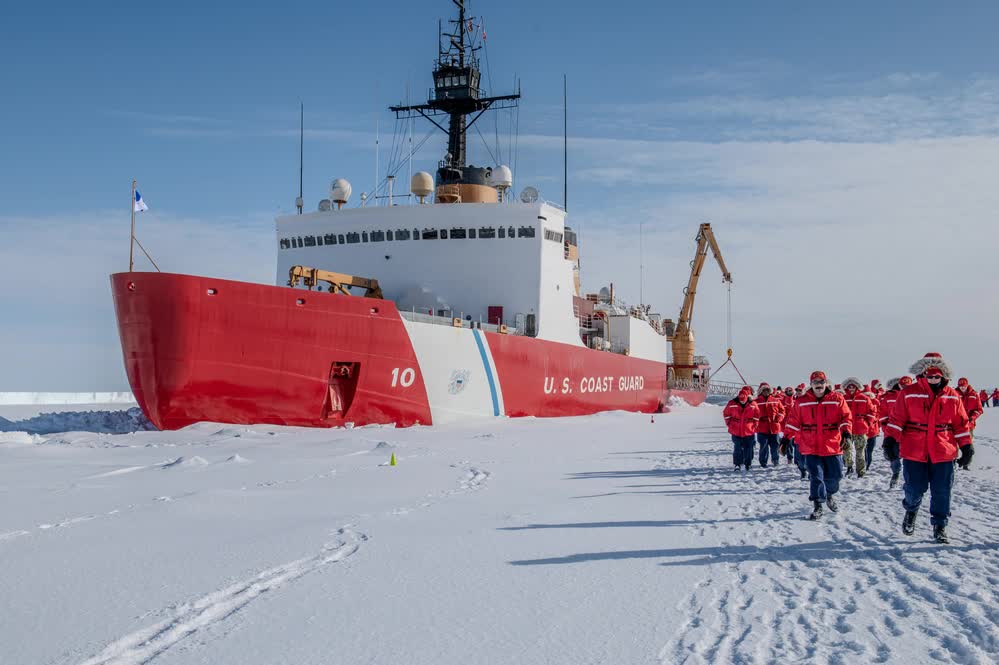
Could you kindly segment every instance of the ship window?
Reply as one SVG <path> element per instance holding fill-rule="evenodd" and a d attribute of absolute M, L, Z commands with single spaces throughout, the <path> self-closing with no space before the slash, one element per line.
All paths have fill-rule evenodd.
<path fill-rule="evenodd" d="M 438 232 L 435 228 L 434 230 L 428 229 L 424 229 L 422 233 L 422 239 L 438 239 Z"/>
<path fill-rule="evenodd" d="M 382 231 L 371 231 L 370 238 L 371 242 L 380 242 L 384 241 L 385 237 L 385 233 Z"/>
<path fill-rule="evenodd" d="M 355 232 L 351 232 L 346 234 L 346 242 L 349 244 L 354 244 L 360 242 L 360 235 Z"/>
<path fill-rule="evenodd" d="M 459 77 L 459 85 L 464 87 L 467 83 L 467 77 L 463 75 L 464 76 Z"/>
<path fill-rule="evenodd" d="M 362 242 L 368 242 L 369 238 L 368 236 L 368 232 L 364 231 L 363 231 L 361 235 L 362 237 Z"/>
<path fill-rule="evenodd" d="M 304 239 L 304 243 L 306 247 L 312 247 L 316 246 L 316 240 L 314 236 L 306 236 Z"/>
<path fill-rule="evenodd" d="M 280 241 L 280 248 L 282 249 L 286 249 L 290 248 L 291 244 L 288 238 L 282 238 Z"/>
<path fill-rule="evenodd" d="M 496 237 L 496 231 L 494 227 L 480 227 L 479 232 L 479 239 L 490 239 Z"/>
<path fill-rule="evenodd" d="M 420 233 L 418 229 L 414 228 L 413 231 L 413 239 L 415 240 L 419 240 L 420 238 Z"/>
<path fill-rule="evenodd" d="M 390 241 L 394 240 L 393 230 L 388 230 L 386 231 L 385 232 L 385 237 L 386 241 Z"/>
<path fill-rule="evenodd" d="M 333 245 L 337 244 L 336 238 L 335 234 L 324 234 L 324 243 L 327 245 Z"/>
<path fill-rule="evenodd" d="M 303 247 L 303 241 L 301 237 L 299 237 L 296 239 L 297 247 L 299 248 Z"/>
<path fill-rule="evenodd" d="M 502 239 L 506 237 L 506 228 L 502 227 L 499 227 L 498 232 L 498 237 Z"/>
<path fill-rule="evenodd" d="M 395 231 L 395 240 L 406 240 L 410 239 L 410 233 L 408 229 L 400 229 Z"/>
<path fill-rule="evenodd" d="M 338 242 L 338 244 L 344 244 L 345 242 L 345 236 L 342 234 L 338 234 L 337 238 Z"/>
<path fill-rule="evenodd" d="M 440 239 L 448 239 L 448 230 L 444 229 L 440 230 Z"/>
<path fill-rule="evenodd" d="M 323 244 L 323 237 L 321 236 L 317 236 L 315 237 L 316 245 L 318 246 L 322 246 Z"/>
<path fill-rule="evenodd" d="M 450 234 L 451 239 L 466 239 L 466 230 L 463 228 L 457 228 L 455 229 L 451 229 Z"/>
<path fill-rule="evenodd" d="M 513 226 L 508 227 L 508 237 L 511 238 L 515 238 L 515 230 Z"/>
<path fill-rule="evenodd" d="M 535 238 L 535 231 L 534 227 L 521 226 L 518 230 L 518 237 L 523 238 Z"/>
<path fill-rule="evenodd" d="M 476 239 L 476 229 L 472 228 L 469 228 L 467 234 L 468 232 L 468 238 L 472 239 Z"/>

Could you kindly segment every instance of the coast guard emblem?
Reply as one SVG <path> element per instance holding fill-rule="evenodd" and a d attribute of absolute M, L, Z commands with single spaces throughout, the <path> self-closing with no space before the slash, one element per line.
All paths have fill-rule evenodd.
<path fill-rule="evenodd" d="M 451 376 L 448 390 L 450 394 L 455 395 L 463 391 L 468 381 L 470 373 L 468 369 L 461 369 L 457 370 L 453 370 Z"/>

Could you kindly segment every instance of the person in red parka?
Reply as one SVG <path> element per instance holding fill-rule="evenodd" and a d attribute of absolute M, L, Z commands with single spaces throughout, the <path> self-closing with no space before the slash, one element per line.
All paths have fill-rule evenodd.
<path fill-rule="evenodd" d="M 792 463 L 793 459 L 793 450 L 790 437 L 783 430 L 783 425 L 779 446 L 779 452 L 785 456 L 788 464 Z M 795 400 L 794 390 L 791 386 L 787 386 L 781 396 L 785 411 L 785 421 L 790 412 Z"/>
<path fill-rule="evenodd" d="M 914 532 L 916 516 L 926 490 L 930 491 L 930 513 L 934 539 L 941 544 L 949 542 L 946 528 L 950 514 L 951 494 L 954 478 L 954 462 L 960 450 L 959 465 L 969 464 L 974 452 L 967 413 L 958 392 L 947 385 L 951 377 L 951 368 L 938 353 L 928 353 L 909 369 L 916 377 L 916 381 L 899 392 L 888 422 L 883 448 L 888 459 L 902 458 L 903 477 L 903 506 L 905 510 L 902 526 L 903 534 L 910 535 Z"/>
<path fill-rule="evenodd" d="M 785 426 L 792 435 L 804 458 L 810 477 L 810 499 L 813 503 L 813 510 L 808 519 L 816 520 L 823 514 L 823 502 L 834 512 L 839 508 L 834 496 L 838 491 L 843 472 L 841 440 L 843 434 L 851 434 L 852 415 L 842 395 L 833 391 L 824 372 L 815 370 L 810 377 L 810 390 L 795 402 Z"/>
<path fill-rule="evenodd" d="M 898 394 L 901 388 L 912 383 L 911 377 L 907 376 L 890 378 L 887 383 L 888 389 L 879 399 L 879 416 L 880 424 L 882 429 L 886 428 L 889 416 L 896 402 Z M 889 486 L 889 489 L 894 489 L 897 485 L 901 469 L 901 461 L 898 459 L 890 460 L 890 466 L 892 473 Z"/>
<path fill-rule="evenodd" d="M 999 407 L 999 387 L 993 390 L 991 395 L 992 403 L 992 407 Z"/>
<path fill-rule="evenodd" d="M 982 415 L 983 410 L 979 396 L 973 387 L 971 387 L 967 378 L 962 377 L 958 380 L 957 389 L 968 416 L 969 420 L 969 429 L 971 433 L 971 438 L 973 442 L 977 419 Z M 970 467 L 966 465 L 961 467 L 966 470 Z"/>
<path fill-rule="evenodd" d="M 748 386 L 743 386 L 736 398 L 730 400 L 724 410 L 723 415 L 734 445 L 733 460 L 736 471 L 744 466 L 746 470 L 750 469 L 754 454 L 755 435 L 760 421 L 760 409 L 752 398 L 752 389 Z"/>
<path fill-rule="evenodd" d="M 785 416 L 785 409 L 782 399 L 777 395 L 772 393 L 770 385 L 763 381 L 759 387 L 756 403 L 760 411 L 760 419 L 756 437 L 760 446 L 759 459 L 760 466 L 765 469 L 768 465 L 768 459 L 773 466 L 777 466 L 779 460 L 778 439 Z"/>
<path fill-rule="evenodd" d="M 984 389 L 982 389 L 979 394 L 980 401 L 983 407 L 989 407 L 989 397 L 987 391 Z"/>
<path fill-rule="evenodd" d="M 844 390 L 846 403 L 852 414 L 851 435 L 843 437 L 842 443 L 847 477 L 854 471 L 854 456 L 858 478 L 863 478 L 866 472 L 865 451 L 867 440 L 867 436 L 874 422 L 876 413 L 873 401 L 862 392 L 863 386 L 856 377 L 847 377 L 841 384 Z"/>
<path fill-rule="evenodd" d="M 864 386 L 869 389 L 863 393 L 870 399 L 874 408 L 874 417 L 872 425 L 867 434 L 867 442 L 864 453 L 865 465 L 868 473 L 870 471 L 873 458 L 873 452 L 877 442 L 877 438 L 881 433 L 879 416 L 880 412 L 880 404 L 876 387 L 872 384 L 877 383 L 879 388 L 880 385 L 875 378 L 870 386 Z"/>

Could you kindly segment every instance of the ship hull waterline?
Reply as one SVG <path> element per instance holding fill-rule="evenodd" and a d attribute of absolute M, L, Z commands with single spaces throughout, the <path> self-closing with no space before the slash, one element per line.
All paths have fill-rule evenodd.
<path fill-rule="evenodd" d="M 696 406 L 705 400 L 705 392 L 667 390 L 666 364 L 539 339 L 407 320 L 390 301 L 180 274 L 132 272 L 111 275 L 111 285 L 127 377 L 138 404 L 156 428 L 171 430 L 204 421 L 237 424 L 270 424 L 315 427 L 376 424 L 425 425 L 503 416 L 567 417 L 614 410 L 650 413 L 665 411 L 672 395 Z"/>

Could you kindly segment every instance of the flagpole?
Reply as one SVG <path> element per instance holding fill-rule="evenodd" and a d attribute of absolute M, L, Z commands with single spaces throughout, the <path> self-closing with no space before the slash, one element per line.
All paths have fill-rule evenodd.
<path fill-rule="evenodd" d="M 131 227 L 130 238 L 129 261 L 129 272 L 132 272 L 134 264 L 133 257 L 134 240 L 135 218 L 135 200 L 136 180 L 133 179 L 131 185 L 130 209 L 131 213 Z"/>

